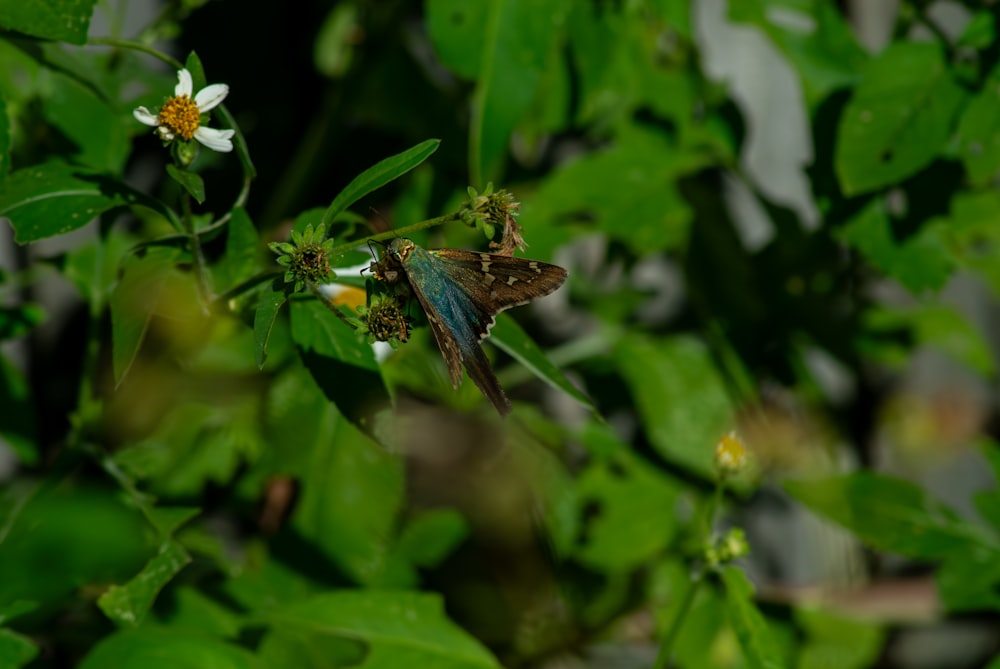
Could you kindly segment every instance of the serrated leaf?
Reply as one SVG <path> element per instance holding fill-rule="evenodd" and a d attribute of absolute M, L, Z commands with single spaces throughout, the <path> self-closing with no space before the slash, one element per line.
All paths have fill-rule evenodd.
<path fill-rule="evenodd" d="M 57 162 L 51 162 L 20 169 L 12 173 L 0 185 L 0 217 L 8 217 L 15 231 L 15 241 L 24 244 L 71 231 L 81 227 L 100 214 L 113 208 L 139 203 L 141 198 L 128 187 L 89 170 Z"/>
<path fill-rule="evenodd" d="M 981 545 L 990 545 L 981 530 L 961 519 L 950 509 L 910 482 L 861 471 L 850 475 L 808 480 L 786 482 L 785 487 L 790 494 L 814 511 L 845 527 L 876 549 L 896 553 L 916 559 L 937 559 Z"/>
<path fill-rule="evenodd" d="M 152 558 L 138 575 L 123 586 L 113 585 L 98 598 L 98 605 L 108 618 L 119 624 L 135 627 L 141 624 L 152 606 L 157 595 L 191 559 L 185 550 L 173 540 L 168 540 L 161 545 L 157 555 Z"/>
<path fill-rule="evenodd" d="M 595 410 L 594 406 L 584 393 L 571 384 L 561 372 L 512 317 L 501 313 L 496 319 L 496 323 L 490 333 L 490 341 L 526 367 L 539 379 L 574 398 L 590 410 Z"/>
<path fill-rule="evenodd" d="M 375 591 L 333 591 L 276 608 L 266 613 L 266 619 L 272 624 L 365 641 L 369 647 L 369 655 L 361 668 L 415 666 L 439 669 L 456 669 L 499 668 L 499 663 L 482 645 L 446 617 L 439 597 L 430 593 Z"/>
<path fill-rule="evenodd" d="M 45 39 L 57 40 L 81 45 L 86 42 L 91 16 L 96 0 L 34 0 L 27 2 L 11 1 L 0 2 L 0 26 Z"/>
<path fill-rule="evenodd" d="M 118 632 L 104 638 L 91 650 L 79 665 L 79 669 L 106 669 L 111 666 L 117 669 L 177 669 L 181 667 L 200 667 L 216 669 L 255 669 L 256 664 L 252 655 L 245 649 L 210 637 L 201 632 L 172 628 L 150 626 L 142 628 Z"/>
<path fill-rule="evenodd" d="M 19 669 L 27 664 L 38 655 L 39 649 L 29 638 L 5 628 L 0 628 L 0 667 L 7 669 Z"/>
<path fill-rule="evenodd" d="M 201 205 L 204 201 L 206 196 L 205 191 L 204 182 L 201 176 L 196 173 L 180 169 L 171 164 L 167 164 L 166 169 L 167 173 L 173 180 L 179 184 Z"/>
<path fill-rule="evenodd" d="M 254 333 L 255 355 L 256 364 L 262 369 L 266 358 L 266 351 L 268 343 L 278 312 L 287 299 L 285 292 L 280 289 L 273 288 L 262 293 L 255 312 L 253 328 Z"/>
<path fill-rule="evenodd" d="M 322 221 L 328 226 L 342 212 L 365 195 L 391 182 L 419 165 L 437 150 L 441 140 L 431 138 L 405 151 L 385 159 L 358 175 L 337 195 L 324 214 Z"/>
<path fill-rule="evenodd" d="M 379 370 L 370 346 L 356 335 L 355 332 L 316 300 L 297 300 L 291 304 L 292 330 L 293 341 L 301 348 L 355 366 L 374 371 Z"/>
<path fill-rule="evenodd" d="M 753 601 L 754 588 L 740 569 L 730 566 L 722 570 L 721 575 L 726 594 L 725 601 L 729 619 L 743 652 L 747 665 L 753 669 L 784 669 L 787 665 L 780 655 L 765 619 Z"/>
<path fill-rule="evenodd" d="M 951 123 L 963 100 L 963 91 L 953 80 L 937 42 L 897 42 L 890 45 L 869 64 L 840 119 L 835 148 L 835 168 L 843 192 L 850 197 L 895 183 L 920 171 L 935 159 L 951 135 Z"/>
<path fill-rule="evenodd" d="M 637 336 L 627 336 L 620 341 L 614 356 L 631 390 L 648 437 L 658 453 L 667 460 L 684 466 L 704 476 L 710 476 L 713 470 L 714 447 L 720 437 L 731 429 L 734 420 L 733 409 L 722 380 L 706 347 L 695 338 L 679 336 L 659 341 Z"/>

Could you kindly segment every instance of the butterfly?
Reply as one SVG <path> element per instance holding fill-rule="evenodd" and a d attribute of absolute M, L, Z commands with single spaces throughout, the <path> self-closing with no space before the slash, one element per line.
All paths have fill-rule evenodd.
<path fill-rule="evenodd" d="M 393 284 L 405 278 L 424 311 L 449 372 L 453 387 L 457 388 L 461 380 L 463 363 L 472 380 L 492 403 L 501 416 L 508 414 L 512 408 L 480 344 L 489 334 L 498 313 L 552 293 L 564 283 L 568 273 L 564 268 L 543 262 L 509 256 L 455 249 L 424 249 L 405 237 L 390 241 L 383 259 L 371 265 L 375 278 Z"/>

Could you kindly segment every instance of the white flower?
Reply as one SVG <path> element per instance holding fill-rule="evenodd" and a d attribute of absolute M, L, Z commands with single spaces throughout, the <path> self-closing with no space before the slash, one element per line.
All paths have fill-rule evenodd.
<path fill-rule="evenodd" d="M 193 83 L 191 75 L 187 69 L 180 69 L 178 73 L 178 83 L 175 88 L 174 95 L 165 102 L 156 115 L 141 105 L 133 111 L 133 116 L 141 123 L 156 128 L 162 139 L 170 141 L 178 137 L 186 141 L 193 138 L 208 148 L 220 152 L 230 152 L 234 148 L 231 139 L 235 133 L 233 129 L 222 130 L 210 128 L 201 125 L 201 117 L 221 103 L 228 94 L 228 86 L 224 84 L 213 84 L 205 87 L 192 97 Z"/>

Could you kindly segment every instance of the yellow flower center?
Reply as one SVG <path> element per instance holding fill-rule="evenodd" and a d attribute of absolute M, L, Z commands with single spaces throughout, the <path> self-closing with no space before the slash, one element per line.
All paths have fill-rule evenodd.
<path fill-rule="evenodd" d="M 200 125 L 200 112 L 193 99 L 186 95 L 169 98 L 161 108 L 158 114 L 158 119 L 161 125 L 166 127 L 171 131 L 185 140 L 190 140 Z"/>

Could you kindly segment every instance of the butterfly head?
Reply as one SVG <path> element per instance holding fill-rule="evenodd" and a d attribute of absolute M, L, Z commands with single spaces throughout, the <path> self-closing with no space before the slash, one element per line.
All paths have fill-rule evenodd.
<path fill-rule="evenodd" d="M 416 245 L 409 239 L 405 238 L 396 238 L 391 241 L 388 246 L 388 254 L 392 256 L 397 262 L 401 263 L 405 262 Z"/>

